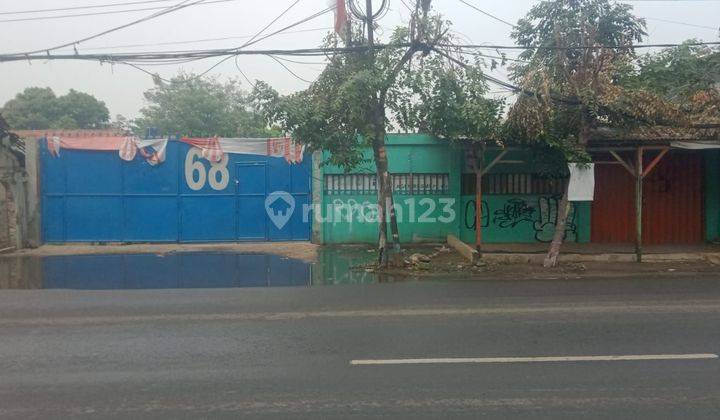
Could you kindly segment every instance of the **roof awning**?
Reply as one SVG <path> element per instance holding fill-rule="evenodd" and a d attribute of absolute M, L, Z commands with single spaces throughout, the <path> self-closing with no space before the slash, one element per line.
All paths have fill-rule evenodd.
<path fill-rule="evenodd" d="M 720 149 L 720 142 L 714 141 L 673 141 L 670 145 L 674 148 L 692 150 Z"/>

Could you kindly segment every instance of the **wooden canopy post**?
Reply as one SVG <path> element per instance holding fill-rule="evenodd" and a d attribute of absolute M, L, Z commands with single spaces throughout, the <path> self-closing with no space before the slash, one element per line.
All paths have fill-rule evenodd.
<path fill-rule="evenodd" d="M 635 247 L 636 259 L 638 263 L 642 262 L 643 251 L 642 248 L 642 238 L 643 228 L 642 224 L 643 220 L 642 216 L 643 208 L 643 181 L 644 177 L 643 164 L 643 147 L 638 147 L 636 154 L 636 163 L 635 167 L 636 187 L 635 201 L 636 221 L 636 232 Z"/>
<path fill-rule="evenodd" d="M 476 216 L 475 220 L 476 230 L 476 248 L 481 259 L 482 257 L 482 177 L 486 174 L 496 165 L 500 163 L 512 163 L 508 161 L 501 160 L 506 156 L 510 149 L 504 149 L 486 166 L 484 166 L 485 148 L 484 143 L 480 148 L 478 154 L 475 158 L 475 162 L 474 166 L 476 177 Z"/>
<path fill-rule="evenodd" d="M 475 230 L 476 248 L 478 254 L 478 258 L 482 258 L 482 181 L 484 166 L 484 144 L 477 153 L 475 157 L 475 166 L 476 198 L 475 196 L 476 204 Z"/>
<path fill-rule="evenodd" d="M 635 248 L 636 258 L 637 262 L 642 262 L 643 252 L 642 242 L 643 228 L 643 219 L 642 215 L 643 209 L 643 181 L 653 170 L 660 162 L 669 151 L 669 147 L 657 148 L 650 148 L 654 150 L 659 149 L 658 155 L 645 167 L 643 162 L 645 147 L 638 147 L 636 150 L 636 161 L 634 166 L 625 161 L 614 149 L 607 150 L 615 159 L 620 164 L 636 179 L 635 198 L 636 228 Z"/>

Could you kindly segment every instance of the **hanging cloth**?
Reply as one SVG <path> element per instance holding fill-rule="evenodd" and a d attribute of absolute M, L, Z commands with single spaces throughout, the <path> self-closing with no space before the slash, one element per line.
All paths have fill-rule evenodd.
<path fill-rule="evenodd" d="M 152 139 L 144 140 L 136 139 L 135 143 L 140 154 L 146 159 L 147 163 L 153 166 L 163 163 L 166 159 L 166 152 L 168 141 L 167 137 L 162 139 Z"/>
<path fill-rule="evenodd" d="M 594 197 L 595 181 L 594 164 L 585 164 L 581 165 L 576 163 L 569 163 L 568 166 L 570 173 L 570 178 L 568 190 L 568 201 L 593 201 Z"/>
<path fill-rule="evenodd" d="M 60 153 L 61 143 L 61 138 L 57 136 L 47 137 L 47 146 L 50 153 L 52 157 L 59 157 Z"/>
<path fill-rule="evenodd" d="M 221 161 L 224 156 L 224 152 L 220 144 L 219 138 L 217 137 L 205 138 L 181 138 L 181 141 L 201 150 L 201 156 L 211 162 L 216 163 Z"/>
<path fill-rule="evenodd" d="M 271 138 L 267 140 L 267 155 L 271 157 L 283 157 L 289 163 L 293 164 L 302 162 L 304 153 L 304 146 L 296 143 L 290 138 Z"/>
<path fill-rule="evenodd" d="M 136 138 L 132 137 L 126 137 L 123 141 L 120 146 L 119 153 L 120 158 L 125 161 L 130 161 L 134 160 L 135 156 L 136 156 L 138 147 L 136 143 Z"/>

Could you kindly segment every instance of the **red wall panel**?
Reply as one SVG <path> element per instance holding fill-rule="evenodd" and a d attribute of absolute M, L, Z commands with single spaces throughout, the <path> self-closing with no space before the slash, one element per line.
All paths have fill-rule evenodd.
<path fill-rule="evenodd" d="M 667 154 L 644 181 L 643 208 L 643 242 L 649 245 L 672 244 L 690 244 L 703 242 L 703 159 L 699 153 L 693 153 L 673 151 Z M 633 243 L 635 235 L 635 180 L 621 165 L 600 164 L 596 166 L 596 190 L 592 210 L 592 242 L 601 243 Z M 649 164 L 654 156 L 654 152 L 646 152 L 645 165 Z"/>

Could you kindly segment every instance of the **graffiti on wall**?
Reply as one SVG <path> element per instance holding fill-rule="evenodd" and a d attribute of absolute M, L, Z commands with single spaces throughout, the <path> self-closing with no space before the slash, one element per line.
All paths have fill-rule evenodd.
<path fill-rule="evenodd" d="M 497 208 L 491 209 L 487 201 L 482 200 L 482 228 L 488 228 L 491 224 L 500 229 L 514 229 L 522 225 L 532 226 L 535 238 L 539 242 L 548 243 L 552 241 L 558 218 L 558 210 L 560 198 L 556 196 L 542 196 L 529 201 L 523 198 L 510 198 L 506 200 Z M 571 241 L 577 240 L 577 210 L 575 204 L 571 203 L 570 211 L 567 222 L 565 239 Z M 465 228 L 475 231 L 476 200 L 469 200 L 465 207 Z"/>

